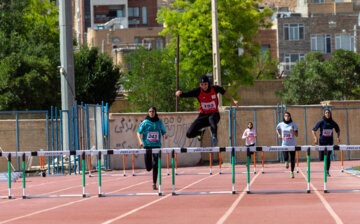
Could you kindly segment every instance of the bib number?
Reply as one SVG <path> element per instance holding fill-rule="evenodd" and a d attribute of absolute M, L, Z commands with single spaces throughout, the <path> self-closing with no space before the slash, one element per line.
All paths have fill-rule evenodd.
<path fill-rule="evenodd" d="M 292 140 L 292 135 L 290 131 L 284 131 L 283 134 L 283 140 Z"/>
<path fill-rule="evenodd" d="M 209 111 L 215 109 L 216 109 L 215 101 L 210 101 L 212 102 L 205 102 L 207 103 L 203 102 L 201 103 L 202 109 L 205 111 Z"/>
<path fill-rule="evenodd" d="M 155 142 L 159 141 L 159 132 L 148 132 L 147 136 L 147 140 L 151 142 Z"/>
<path fill-rule="evenodd" d="M 332 135 L 332 129 L 324 129 L 322 133 L 323 136 L 326 137 L 331 137 Z"/>

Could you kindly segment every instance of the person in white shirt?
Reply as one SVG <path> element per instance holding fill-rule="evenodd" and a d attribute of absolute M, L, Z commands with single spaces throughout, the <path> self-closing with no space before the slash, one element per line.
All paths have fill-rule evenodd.
<path fill-rule="evenodd" d="M 245 145 L 248 146 L 255 146 L 256 139 L 257 135 L 256 131 L 253 127 L 253 123 L 251 122 L 249 122 L 247 126 L 247 130 L 246 128 L 242 136 L 242 139 L 245 139 Z"/>
<path fill-rule="evenodd" d="M 283 122 L 279 123 L 276 128 L 276 132 L 278 136 L 279 139 L 282 139 L 282 146 L 295 146 L 296 142 L 295 137 L 299 136 L 298 135 L 298 129 L 297 125 L 293 122 L 291 118 L 291 114 L 288 112 L 284 112 Z M 291 163 L 291 178 L 294 178 L 294 173 L 293 173 L 295 165 L 295 151 L 290 151 Z M 289 152 L 284 150 L 284 158 L 286 166 L 287 169 L 288 167 Z"/>
<path fill-rule="evenodd" d="M 242 134 L 242 139 L 245 139 L 245 145 L 249 147 L 254 146 L 255 146 L 257 134 L 255 129 L 253 128 L 253 124 L 252 122 L 248 122 L 247 128 L 244 131 L 243 136 Z M 255 152 L 251 152 L 250 157 L 253 153 Z"/>

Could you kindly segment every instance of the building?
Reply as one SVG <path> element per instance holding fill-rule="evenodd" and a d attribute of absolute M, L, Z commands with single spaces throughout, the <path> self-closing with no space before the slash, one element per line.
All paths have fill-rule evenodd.
<path fill-rule="evenodd" d="M 77 0 L 75 22 L 74 26 L 80 44 L 86 43 L 90 46 L 96 46 L 100 48 L 100 52 L 107 53 L 113 57 L 115 65 L 121 63 L 124 55 L 134 49 L 138 45 L 142 45 L 150 49 L 155 48 L 162 49 L 165 45 L 165 37 L 158 35 L 162 30 L 163 25 L 158 23 L 156 19 L 158 10 L 165 4 L 168 4 L 167 1 L 155 0 Z"/>
<path fill-rule="evenodd" d="M 285 75 L 289 75 L 292 68 L 296 62 L 305 58 L 305 54 L 312 51 L 319 51 L 323 53 L 325 58 L 331 58 L 332 53 L 337 49 L 349 50 L 359 52 L 359 44 L 357 40 L 359 25 L 359 20 L 360 0 L 299 0 L 294 11 L 284 12 L 277 13 L 277 23 L 278 58 L 280 65 L 280 71 L 283 71 Z"/>

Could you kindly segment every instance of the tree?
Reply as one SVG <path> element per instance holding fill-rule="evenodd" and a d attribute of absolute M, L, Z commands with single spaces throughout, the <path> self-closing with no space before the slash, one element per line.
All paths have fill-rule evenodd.
<path fill-rule="evenodd" d="M 267 50 L 264 55 L 259 55 L 255 63 L 255 65 L 252 73 L 256 80 L 267 80 L 276 79 L 278 76 L 278 63 L 276 60 L 272 60 L 270 55 L 270 51 L 268 50 Z"/>
<path fill-rule="evenodd" d="M 340 49 L 335 51 L 334 51 L 332 60 L 329 61 L 328 70 L 329 75 L 332 77 L 331 80 L 332 81 L 329 86 L 334 92 L 334 97 L 337 99 L 359 99 L 360 95 L 360 56 L 354 52 Z"/>
<path fill-rule="evenodd" d="M 176 79 L 175 70 L 175 62 L 174 54 L 170 53 L 168 48 L 161 51 L 156 49 L 148 50 L 143 47 L 140 47 L 133 51 L 126 56 L 125 61 L 129 66 L 125 75 L 124 87 L 131 91 L 128 96 L 129 102 L 134 106 L 133 110 L 140 111 L 147 111 L 148 107 L 152 105 L 157 107 L 159 111 L 175 111 L 175 77 Z M 185 82 L 184 78 L 181 82 Z"/>
<path fill-rule="evenodd" d="M 82 102 L 94 104 L 104 101 L 110 104 L 113 103 L 116 97 L 119 85 L 119 79 L 121 74 L 120 67 L 114 65 L 112 59 L 106 54 L 99 54 L 98 48 L 89 48 L 85 46 L 80 48 L 80 50 L 74 54 L 75 78 L 76 97 L 77 101 Z"/>
<path fill-rule="evenodd" d="M 59 64 L 59 38 L 57 21 L 58 19 L 58 13 L 54 3 L 47 3 L 40 0 L 10 0 L 8 1 L 1 1 L 0 14 L 0 77 L 1 81 L 0 88 L 0 110 L 7 110 L 47 109 L 52 105 L 58 106 L 60 102 L 60 95 L 59 74 L 56 68 Z"/>
<path fill-rule="evenodd" d="M 284 90 L 278 93 L 284 102 L 290 104 L 311 104 L 320 103 L 320 101 L 329 100 L 354 99 L 358 99 L 360 96 L 360 65 L 360 56 L 353 52 L 340 49 L 335 51 L 331 60 L 325 62 L 320 52 L 314 52 L 308 53 L 303 61 L 298 62 L 292 70 L 290 75 L 284 80 Z"/>
<path fill-rule="evenodd" d="M 326 67 L 323 56 L 320 52 L 313 52 L 306 54 L 305 60 L 300 61 L 292 68 L 291 73 L 283 82 L 284 90 L 277 93 L 286 104 L 316 104 L 323 100 L 332 99 L 333 95 L 331 89 L 328 88 L 329 82 L 329 77 L 326 71 Z"/>
<path fill-rule="evenodd" d="M 222 83 L 230 83 L 239 82 L 242 84 L 248 84 L 252 83 L 253 79 L 251 72 L 254 61 L 253 57 L 259 50 L 259 45 L 253 41 L 259 28 L 262 27 L 269 27 L 270 23 L 265 18 L 272 16 L 272 11 L 267 8 L 260 13 L 257 7 L 256 1 L 250 0 L 246 1 L 240 0 L 223 0 L 218 2 L 219 35 L 222 79 Z M 166 25 L 166 27 L 162 32 L 163 35 L 171 35 L 171 39 L 170 48 L 176 49 L 176 36 L 179 35 L 180 39 L 180 61 L 181 73 L 190 77 L 191 81 L 190 85 L 185 88 L 193 87 L 198 85 L 198 76 L 206 74 L 212 74 L 213 69 L 212 64 L 212 44 L 211 21 L 211 1 L 207 0 L 194 0 L 190 1 L 182 0 L 176 0 L 170 7 L 161 9 L 158 15 L 158 21 Z M 244 53 L 240 56 L 237 53 L 240 48 L 244 49 Z"/>

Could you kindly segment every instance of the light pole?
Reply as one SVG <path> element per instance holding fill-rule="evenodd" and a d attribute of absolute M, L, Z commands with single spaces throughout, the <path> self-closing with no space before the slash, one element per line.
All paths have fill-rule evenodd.
<path fill-rule="evenodd" d="M 179 46 L 180 48 L 179 44 L 180 40 L 179 38 L 179 34 L 177 34 L 177 42 L 176 59 L 176 91 L 180 90 L 179 89 Z M 178 112 L 179 101 L 179 97 L 177 95 L 176 97 L 176 112 Z"/>
<path fill-rule="evenodd" d="M 211 0 L 212 12 L 212 41 L 213 69 L 213 73 L 214 85 L 218 85 L 221 86 L 221 77 L 220 58 L 219 47 L 218 26 L 217 3 L 217 0 Z M 218 94 L 218 105 L 222 107 L 222 98 L 220 94 Z"/>

